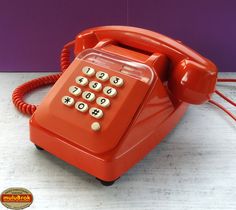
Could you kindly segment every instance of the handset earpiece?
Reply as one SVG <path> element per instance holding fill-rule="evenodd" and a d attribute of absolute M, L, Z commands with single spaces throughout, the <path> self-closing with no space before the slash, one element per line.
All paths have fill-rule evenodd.
<path fill-rule="evenodd" d="M 217 79 L 217 74 L 215 65 L 209 61 L 211 65 L 204 65 L 199 63 L 192 60 L 185 59 L 180 62 L 172 69 L 168 83 L 168 86 L 171 92 L 179 99 L 188 103 L 195 104 L 200 104 L 208 101 L 211 97 L 215 90 L 215 86 Z"/>

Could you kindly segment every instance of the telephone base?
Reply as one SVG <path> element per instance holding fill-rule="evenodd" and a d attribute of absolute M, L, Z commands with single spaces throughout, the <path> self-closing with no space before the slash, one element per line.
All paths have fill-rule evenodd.
<path fill-rule="evenodd" d="M 154 147 L 160 143 L 163 139 L 177 124 L 186 111 L 188 106 L 188 104 L 182 102 L 177 106 L 173 112 L 169 114 L 165 120 L 158 125 L 154 132 L 148 133 L 144 130 L 140 131 L 146 136 L 145 137 L 122 139 L 120 144 L 114 149 L 105 153 L 99 154 L 94 154 L 82 148 L 78 145 L 73 144 L 66 139 L 51 132 L 37 122 L 33 115 L 30 121 L 30 139 L 37 147 L 42 148 L 47 151 L 68 163 L 84 171 L 101 180 L 102 180 L 111 184 L 112 182 L 120 177 L 138 162 L 142 160 Z M 131 143 L 135 141 L 135 144 Z"/>

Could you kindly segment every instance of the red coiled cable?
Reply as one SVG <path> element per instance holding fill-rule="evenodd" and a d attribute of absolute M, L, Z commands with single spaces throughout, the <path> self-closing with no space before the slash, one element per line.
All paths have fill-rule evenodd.
<path fill-rule="evenodd" d="M 46 76 L 34 79 L 27 82 L 17 87 L 13 92 L 12 96 L 12 100 L 17 109 L 21 112 L 25 114 L 32 115 L 37 108 L 37 105 L 31 104 L 26 103 L 24 100 L 24 96 L 29 92 L 39 87 L 46 86 L 44 85 L 54 84 L 65 70 L 67 69 L 70 64 L 70 50 L 73 45 L 74 45 L 74 41 L 67 43 L 63 48 L 61 52 L 61 57 L 60 61 L 61 65 L 61 69 L 62 73 L 51 75 Z"/>

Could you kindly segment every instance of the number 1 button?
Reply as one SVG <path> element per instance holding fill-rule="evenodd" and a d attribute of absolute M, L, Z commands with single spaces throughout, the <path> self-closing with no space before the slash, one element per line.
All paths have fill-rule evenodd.
<path fill-rule="evenodd" d="M 95 70 L 92 68 L 88 66 L 86 66 L 82 68 L 82 72 L 87 76 L 93 76 L 95 74 Z"/>

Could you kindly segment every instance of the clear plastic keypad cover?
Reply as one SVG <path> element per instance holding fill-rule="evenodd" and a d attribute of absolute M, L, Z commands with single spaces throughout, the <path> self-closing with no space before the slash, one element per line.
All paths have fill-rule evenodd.
<path fill-rule="evenodd" d="M 95 49 L 87 49 L 78 55 L 76 59 L 82 59 L 97 65 L 102 66 L 106 68 L 108 68 L 114 71 L 118 71 L 121 72 L 121 73 L 139 80 L 145 83 L 150 84 L 152 81 L 154 76 L 153 71 L 150 67 L 144 64 L 136 62 L 127 58 L 105 52 L 100 51 Z"/>

